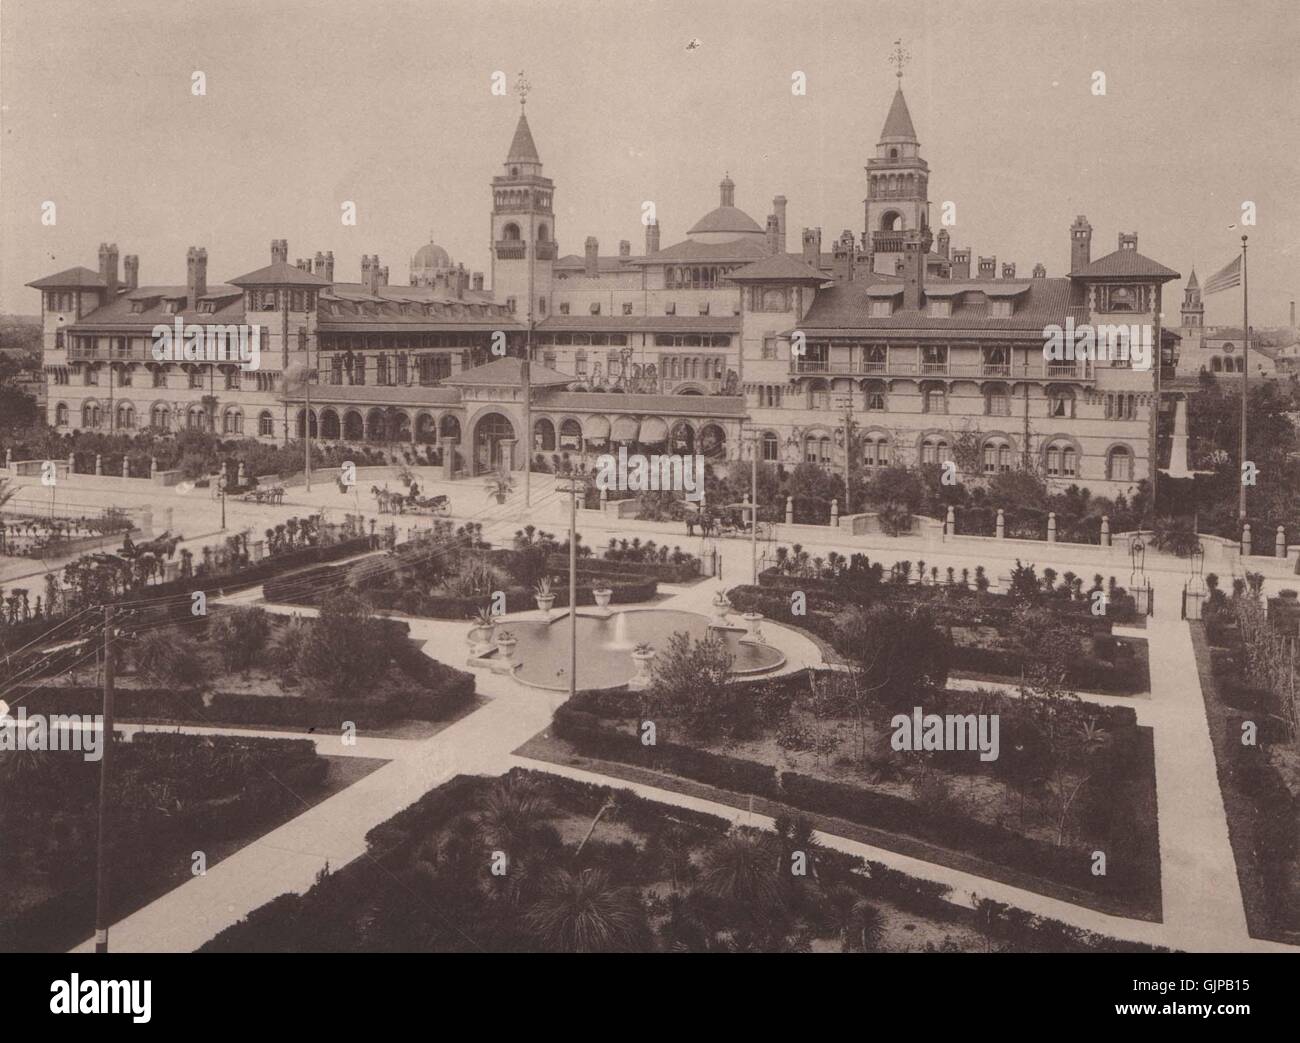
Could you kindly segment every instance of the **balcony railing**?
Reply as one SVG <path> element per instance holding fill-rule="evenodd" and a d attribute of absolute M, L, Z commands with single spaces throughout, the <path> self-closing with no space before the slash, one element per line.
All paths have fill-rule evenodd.
<path fill-rule="evenodd" d="M 495 242 L 495 247 L 498 259 L 525 259 L 527 243 L 522 240 L 504 240 Z"/>
<path fill-rule="evenodd" d="M 969 363 L 937 362 L 919 362 L 915 360 L 860 360 L 853 363 L 812 358 L 792 359 L 790 371 L 793 375 L 934 377 L 941 378 L 994 378 L 1057 379 L 1091 381 L 1096 378 L 1091 362 L 1063 362 L 1033 361 L 1026 365 L 981 362 Z"/>

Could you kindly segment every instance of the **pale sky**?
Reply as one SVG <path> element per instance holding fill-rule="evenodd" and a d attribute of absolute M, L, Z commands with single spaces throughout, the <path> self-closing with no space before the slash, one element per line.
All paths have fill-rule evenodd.
<path fill-rule="evenodd" d="M 836 0 L 534 0 L 530 2 L 343 0 L 0 0 L 0 312 L 36 313 L 40 302 L 25 282 L 77 264 L 95 268 L 101 240 L 140 256 L 141 283 L 184 283 L 186 247 L 206 246 L 211 283 L 269 264 L 269 240 L 288 238 L 290 260 L 332 249 L 339 281 L 358 281 L 360 255 L 378 253 L 395 283 L 406 283 L 410 256 L 430 235 L 470 270 L 488 270 L 490 179 L 500 172 L 517 118 L 518 100 L 491 94 L 492 73 L 525 71 L 533 87 L 527 109 L 546 174 L 555 180 L 556 233 L 563 253 L 580 253 L 589 234 L 610 254 L 624 238 L 642 251 L 641 203 L 655 201 L 666 247 L 718 202 L 718 182 L 730 171 L 738 204 L 763 225 L 775 194 L 788 196 L 789 249 L 798 249 L 801 227 L 821 225 L 824 245 L 846 228 L 862 232 L 865 173 L 897 82 L 886 59 L 897 36 L 912 55 L 903 84 L 931 176 L 932 223 L 946 199 L 958 205 L 953 244 L 1060 276 L 1069 268 L 1069 223 L 1083 212 L 1094 227 L 1093 257 L 1114 250 L 1118 232 L 1138 231 L 1140 251 L 1185 276 L 1166 290 L 1165 312 L 1176 317 L 1183 282 L 1194 264 L 1202 280 L 1234 256 L 1243 230 L 1250 235 L 1251 324 L 1283 324 L 1300 289 L 1300 5 L 1293 0 L 1072 0 L 915 0 L 909 3 Z M 1207 323 L 1240 323 L 1239 291 L 1208 299 Z M 1238 229 L 1245 200 L 1257 204 L 1258 225 Z M 340 224 L 345 199 L 359 207 L 356 228 Z M 39 223 L 44 200 L 57 203 L 57 226 Z M 193 71 L 206 73 L 207 96 L 191 95 Z M 807 96 L 790 93 L 795 70 L 807 74 Z M 1090 92 L 1097 70 L 1107 74 L 1105 97 Z"/>

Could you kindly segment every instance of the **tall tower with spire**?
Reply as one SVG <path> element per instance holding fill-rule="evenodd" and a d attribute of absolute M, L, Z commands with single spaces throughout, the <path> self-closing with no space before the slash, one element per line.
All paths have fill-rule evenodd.
<path fill-rule="evenodd" d="M 1181 327 L 1186 328 L 1201 328 L 1204 324 L 1204 307 L 1202 301 L 1201 291 L 1194 267 L 1184 291 L 1184 296 L 1181 308 Z"/>
<path fill-rule="evenodd" d="M 919 156 L 919 144 L 901 86 L 904 65 L 910 57 L 897 40 L 890 62 L 896 65 L 898 84 L 877 147 L 876 155 L 867 162 L 868 195 L 864 202 L 865 212 L 864 240 L 872 257 L 872 270 L 877 273 L 894 274 L 899 259 L 904 258 L 904 232 L 928 229 L 928 164 Z"/>
<path fill-rule="evenodd" d="M 552 266 L 557 254 L 553 205 L 553 182 L 542 174 L 542 163 L 526 117 L 526 98 L 530 87 L 521 73 L 515 89 L 520 98 L 520 114 L 504 165 L 504 172 L 492 180 L 493 204 L 491 221 L 492 291 L 497 303 L 514 302 L 516 315 L 523 321 L 539 321 L 545 317 L 551 288 Z"/>

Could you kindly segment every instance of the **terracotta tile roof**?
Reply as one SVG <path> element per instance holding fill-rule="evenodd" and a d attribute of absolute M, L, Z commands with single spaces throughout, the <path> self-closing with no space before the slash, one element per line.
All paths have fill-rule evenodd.
<path fill-rule="evenodd" d="M 322 277 L 305 271 L 286 262 L 277 262 L 231 280 L 234 286 L 298 286 L 321 287 L 331 285 L 328 281 Z"/>
<path fill-rule="evenodd" d="M 525 114 L 521 111 L 507 157 L 507 163 L 519 162 L 540 164 L 541 161 Z"/>
<path fill-rule="evenodd" d="M 107 289 L 107 283 L 99 273 L 82 266 L 77 266 L 31 282 L 25 285 L 39 289 L 90 288 Z"/>
<path fill-rule="evenodd" d="M 449 386 L 479 386 L 484 385 L 521 387 L 522 383 L 522 360 L 513 356 L 508 356 L 471 369 L 462 371 L 444 379 L 444 383 Z M 572 375 L 562 373 L 535 362 L 530 366 L 530 383 L 535 387 L 566 385 L 580 379 Z"/>
<path fill-rule="evenodd" d="M 169 313 L 164 302 L 187 297 L 188 288 L 184 286 L 145 286 L 122 295 L 89 313 L 71 325 L 71 329 L 86 329 L 109 326 L 122 328 L 143 327 L 150 328 L 159 323 L 172 324 L 179 315 L 184 322 L 222 324 L 241 323 L 245 321 L 244 295 L 237 287 L 218 284 L 210 287 L 201 300 L 219 303 L 215 311 L 204 312 L 188 307 Z M 148 305 L 143 311 L 133 312 L 132 307 L 142 302 Z"/>
<path fill-rule="evenodd" d="M 620 413 L 726 417 L 731 418 L 747 415 L 745 398 L 739 396 L 697 395 L 631 394 L 604 392 L 585 392 L 565 391 L 547 393 L 539 403 L 549 409 L 566 409 L 574 411 L 596 411 L 614 414 Z"/>
<path fill-rule="evenodd" d="M 1082 269 L 1069 273 L 1073 277 L 1142 277 L 1159 279 L 1163 281 L 1181 278 L 1180 273 L 1164 266 L 1132 249 L 1120 249 L 1093 261 Z"/>
<path fill-rule="evenodd" d="M 754 239 L 741 239 L 722 243 L 701 243 L 694 240 L 685 240 L 652 254 L 632 259 L 635 264 L 653 264 L 691 262 L 757 261 L 769 255 L 765 243 Z"/>
<path fill-rule="evenodd" d="M 881 135 L 881 141 L 900 139 L 912 141 L 916 141 L 916 134 L 904 96 L 900 86 L 896 91 Z"/>
<path fill-rule="evenodd" d="M 739 333 L 741 328 L 740 316 L 575 316 L 553 315 L 537 324 L 536 329 L 540 332 L 723 332 Z"/>
<path fill-rule="evenodd" d="M 749 215 L 738 207 L 727 205 L 722 205 L 710 211 L 688 230 L 688 235 L 694 235 L 698 233 L 760 233 L 765 230 Z"/>
<path fill-rule="evenodd" d="M 827 277 L 824 272 L 805 263 L 800 256 L 785 253 L 770 256 L 746 266 L 726 276 L 731 280 L 739 282 L 750 281 L 810 281 L 820 283 L 827 282 Z"/>

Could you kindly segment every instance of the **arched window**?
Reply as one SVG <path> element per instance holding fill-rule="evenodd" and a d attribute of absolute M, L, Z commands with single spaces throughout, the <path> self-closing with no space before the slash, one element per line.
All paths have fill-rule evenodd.
<path fill-rule="evenodd" d="M 866 436 L 863 442 L 863 463 L 865 467 L 870 468 L 884 467 L 889 465 L 890 447 L 888 436 L 881 434 L 872 434 Z"/>
<path fill-rule="evenodd" d="M 1010 416 L 1010 398 L 1007 388 L 1003 385 L 994 385 L 987 388 L 985 392 L 985 414 L 991 416 Z"/>
<path fill-rule="evenodd" d="M 1115 446 L 1110 451 L 1107 458 L 1107 478 L 1113 481 L 1133 481 L 1133 457 L 1131 451 L 1125 446 Z"/>
<path fill-rule="evenodd" d="M 205 409 L 200 405 L 191 405 L 187 411 L 187 427 L 191 430 L 205 430 L 207 427 L 207 415 Z"/>
<path fill-rule="evenodd" d="M 1211 371 L 1217 373 L 1223 371 L 1223 366 L 1222 359 L 1218 356 L 1214 356 L 1211 360 Z"/>
<path fill-rule="evenodd" d="M 168 406 L 160 403 L 153 406 L 151 410 L 150 419 L 150 425 L 153 430 L 160 432 L 166 432 L 170 430 L 171 424 L 171 412 Z"/>
<path fill-rule="evenodd" d="M 519 226 L 513 222 L 507 224 L 502 231 L 504 241 L 517 241 L 521 238 Z"/>
<path fill-rule="evenodd" d="M 82 428 L 96 428 L 100 426 L 101 420 L 101 410 L 99 404 L 93 401 L 89 401 L 83 404 L 82 411 Z"/>
<path fill-rule="evenodd" d="M 1005 439 L 997 438 L 992 438 L 985 441 L 983 448 L 983 473 L 992 474 L 1011 470 L 1011 446 Z"/>
<path fill-rule="evenodd" d="M 921 464 L 932 464 L 941 463 L 951 459 L 951 452 L 949 444 L 941 435 L 929 435 L 924 438 L 921 445 Z"/>
<path fill-rule="evenodd" d="M 805 458 L 806 462 L 828 465 L 832 457 L 832 442 L 829 434 L 822 432 L 818 432 L 805 435 Z"/>
<path fill-rule="evenodd" d="M 1056 418 L 1073 418 L 1075 398 L 1072 390 L 1058 388 L 1051 391 L 1049 397 L 1049 416 Z"/>
<path fill-rule="evenodd" d="M 548 418 L 539 418 L 534 424 L 534 451 L 553 452 L 556 448 L 556 434 L 554 424 Z"/>
<path fill-rule="evenodd" d="M 926 387 L 923 391 L 923 412 L 942 414 L 947 414 L 946 391 L 943 387 L 933 385 Z"/>
<path fill-rule="evenodd" d="M 69 420 L 69 410 L 67 404 L 61 402 L 56 405 L 56 425 L 61 426 L 67 425 Z"/>
<path fill-rule="evenodd" d="M 259 414 L 258 423 L 258 432 L 259 436 L 265 437 L 274 435 L 274 419 L 271 411 L 263 411 Z"/>
<path fill-rule="evenodd" d="M 830 390 L 826 380 L 812 380 L 807 388 L 809 397 L 808 408 L 816 410 L 828 410 L 830 406 Z"/>
<path fill-rule="evenodd" d="M 868 411 L 885 411 L 887 407 L 887 395 L 885 383 L 879 381 L 869 381 L 864 383 L 864 408 Z"/>
<path fill-rule="evenodd" d="M 548 227 L 544 222 L 537 227 L 537 238 L 538 242 L 548 242 Z"/>
<path fill-rule="evenodd" d="M 763 461 L 774 462 L 779 459 L 779 439 L 776 433 L 771 431 L 765 431 L 762 436 L 761 441 L 761 457 Z"/>
<path fill-rule="evenodd" d="M 135 425 L 135 411 L 133 405 L 128 402 L 123 402 L 118 404 L 117 408 L 116 425 L 118 429 L 127 430 L 134 429 Z"/>
<path fill-rule="evenodd" d="M 1049 444 L 1046 451 L 1046 472 L 1049 477 L 1077 477 L 1077 456 L 1074 446 L 1070 443 L 1058 440 Z"/>
<path fill-rule="evenodd" d="M 243 412 L 238 407 L 230 406 L 223 412 L 222 427 L 223 434 L 232 435 L 243 435 Z"/>

